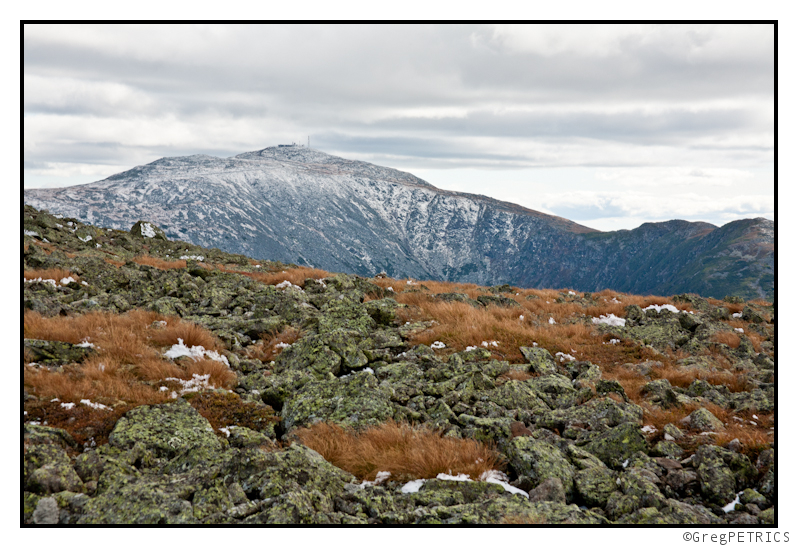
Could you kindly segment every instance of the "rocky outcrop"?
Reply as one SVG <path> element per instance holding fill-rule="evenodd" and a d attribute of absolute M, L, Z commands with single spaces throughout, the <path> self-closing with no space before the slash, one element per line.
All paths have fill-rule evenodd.
<path fill-rule="evenodd" d="M 398 321 L 402 306 L 372 280 L 344 274 L 306 282 L 303 287 L 266 285 L 242 274 L 268 269 L 279 272 L 286 264 L 259 262 L 259 270 L 248 258 L 168 240 L 94 228 L 25 208 L 25 227 L 39 236 L 25 235 L 24 268 L 67 268 L 87 283 L 65 285 L 24 284 L 24 308 L 49 316 L 81 314 L 93 310 L 120 312 L 143 308 L 176 315 L 210 329 L 224 343 L 224 354 L 238 380 L 233 392 L 214 392 L 277 418 L 236 424 L 221 432 L 196 410 L 190 394 L 163 404 L 134 407 L 113 422 L 107 444 L 81 446 L 69 433 L 26 415 L 23 470 L 23 520 L 29 524 L 236 524 L 265 523 L 316 524 L 574 523 L 671 524 L 771 523 L 775 501 L 775 452 L 765 447 L 750 459 L 738 445 L 716 446 L 712 435 L 727 426 L 707 408 L 737 413 L 772 412 L 774 402 L 771 306 L 748 304 L 747 322 L 763 332 L 762 352 L 711 342 L 716 333 L 733 332 L 710 302 L 691 295 L 695 314 L 629 308 L 624 326 L 584 324 L 654 355 L 678 351 L 684 368 L 712 368 L 700 356 L 712 344 L 751 382 L 747 391 L 699 380 L 685 387 L 659 379 L 656 361 L 617 365 L 646 377 L 635 404 L 617 380 L 605 379 L 603 369 L 586 361 L 559 362 L 544 347 L 521 347 L 526 364 L 496 360 L 483 348 L 444 353 L 409 342 L 409 334 L 426 326 Z M 475 439 L 493 446 L 504 460 L 511 491 L 498 483 L 430 478 L 410 490 L 407 480 L 365 484 L 296 440 L 296 429 L 327 420 L 357 431 L 389 420 L 425 424 L 453 439 Z M 55 369 L 86 360 L 87 348 L 28 340 L 30 367 Z M 264 335 L 290 327 L 302 334 L 270 362 L 254 358 L 246 351 Z M 647 411 L 696 408 L 687 421 L 658 430 L 646 423 Z M 185 267 L 159 269 L 132 261 L 144 253 L 167 261 L 191 255 Z M 482 303 L 475 299 L 471 306 L 507 308 L 501 299 Z M 25 406 L 44 403 L 26 390 Z M 94 233 L 91 248 L 77 234 Z M 507 375 L 526 372 L 526 381 Z M 485 291 L 486 296 L 502 296 L 503 291 Z"/>

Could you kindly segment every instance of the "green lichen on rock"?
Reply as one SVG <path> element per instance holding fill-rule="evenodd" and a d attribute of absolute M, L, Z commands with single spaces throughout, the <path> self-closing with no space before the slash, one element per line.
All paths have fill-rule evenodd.
<path fill-rule="evenodd" d="M 509 465 L 517 475 L 529 477 L 535 485 L 549 478 L 558 478 L 562 483 L 568 499 L 572 498 L 574 491 L 574 477 L 576 470 L 559 448 L 545 441 L 535 439 L 529 436 L 515 437 L 510 443 L 507 452 L 509 460 Z"/>
<path fill-rule="evenodd" d="M 364 371 L 353 373 L 345 378 L 330 377 L 325 380 L 317 380 L 306 383 L 294 394 L 287 397 L 282 406 L 283 427 L 287 430 L 300 426 L 308 426 L 318 421 L 330 421 L 345 426 L 359 426 L 379 424 L 394 416 L 395 408 L 390 399 L 391 393 L 381 386 L 373 374 Z"/>
<path fill-rule="evenodd" d="M 118 421 L 109 438 L 109 445 L 114 449 L 137 453 L 142 461 L 151 465 L 162 463 L 172 470 L 185 471 L 197 466 L 202 466 L 218 459 L 223 449 L 221 442 L 214 432 L 209 422 L 196 411 L 189 403 L 181 399 L 166 404 L 150 406 L 141 406 L 130 411 Z"/>
<path fill-rule="evenodd" d="M 614 427 L 604 432 L 592 434 L 582 448 L 595 455 L 611 468 L 621 468 L 624 461 L 638 451 L 648 452 L 648 444 L 645 438 L 641 433 L 639 426 L 633 423 L 627 422 Z"/>

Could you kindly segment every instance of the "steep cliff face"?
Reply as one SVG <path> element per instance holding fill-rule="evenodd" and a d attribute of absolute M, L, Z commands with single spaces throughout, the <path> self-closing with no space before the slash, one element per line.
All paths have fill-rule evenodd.
<path fill-rule="evenodd" d="M 566 220 L 486 197 L 440 190 L 408 173 L 363 162 L 348 160 L 301 147 L 273 147 L 224 159 L 201 155 L 162 159 L 91 184 L 59 189 L 25 190 L 24 203 L 98 225 L 126 229 L 139 219 L 148 219 L 164 229 L 170 237 L 236 253 L 363 275 L 385 272 L 392 276 L 464 281 L 485 284 L 511 283 L 531 287 L 571 287 L 582 290 L 610 288 L 625 291 L 664 293 L 695 291 L 714 296 L 733 294 L 751 297 L 772 296 L 773 223 L 764 219 L 735 222 L 720 229 L 708 224 L 677 221 L 644 225 L 635 230 L 602 233 Z"/>

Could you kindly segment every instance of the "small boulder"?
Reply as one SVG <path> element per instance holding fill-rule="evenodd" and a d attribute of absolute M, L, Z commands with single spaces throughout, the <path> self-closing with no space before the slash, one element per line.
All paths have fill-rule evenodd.
<path fill-rule="evenodd" d="M 550 477 L 543 481 L 536 487 L 529 491 L 529 501 L 532 503 L 544 501 L 555 502 L 565 504 L 566 500 L 565 491 L 561 480 L 556 477 Z"/>
<path fill-rule="evenodd" d="M 530 371 L 542 375 L 547 375 L 559 372 L 557 366 L 553 357 L 549 351 L 543 348 L 535 347 L 519 347 L 520 351 L 530 364 Z"/>
<path fill-rule="evenodd" d="M 683 419 L 681 421 L 693 430 L 701 432 L 716 432 L 725 430 L 723 423 L 709 411 L 704 408 L 699 408 Z"/>
<path fill-rule="evenodd" d="M 593 434 L 583 448 L 596 456 L 610 467 L 620 469 L 626 460 L 638 451 L 648 453 L 648 444 L 638 425 L 634 423 L 623 423 L 604 432 Z"/>
<path fill-rule="evenodd" d="M 154 224 L 150 222 L 140 220 L 134 224 L 130 230 L 130 234 L 135 237 L 149 239 L 154 239 L 166 241 L 169 240 L 164 232 Z"/>

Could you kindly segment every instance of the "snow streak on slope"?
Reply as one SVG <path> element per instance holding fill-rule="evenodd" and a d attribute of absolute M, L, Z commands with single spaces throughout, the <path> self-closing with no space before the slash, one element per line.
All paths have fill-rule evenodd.
<path fill-rule="evenodd" d="M 24 200 L 30 205 L 113 228 L 127 228 L 140 219 L 151 220 L 173 237 L 258 257 L 368 275 L 383 271 L 396 276 L 447 278 L 464 273 L 472 281 L 486 283 L 496 279 L 490 256 L 497 254 L 511 256 L 519 253 L 519 242 L 528 240 L 530 234 L 551 231 L 565 233 L 590 231 L 571 222 L 480 197 L 442 191 L 407 173 L 362 162 L 351 161 L 301 147 L 274 147 L 225 159 L 201 155 L 158 160 L 89 185 L 61 189 L 26 191 Z"/>

